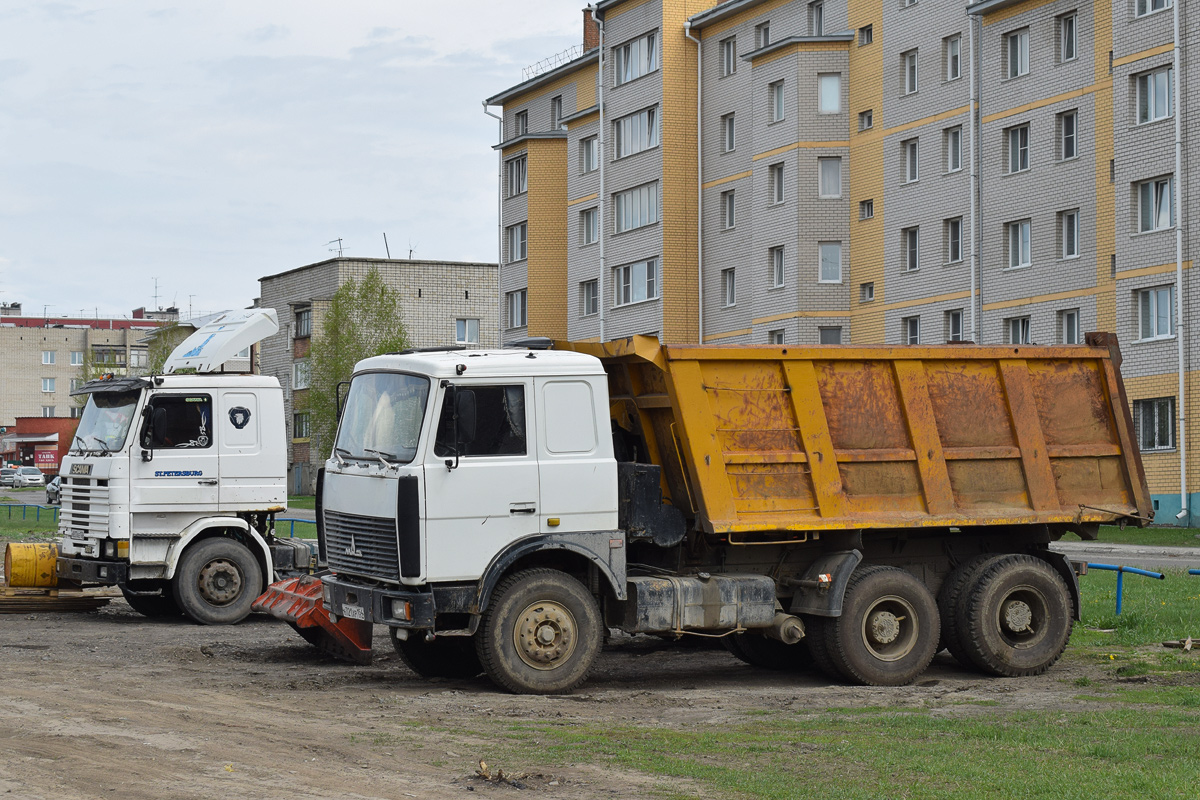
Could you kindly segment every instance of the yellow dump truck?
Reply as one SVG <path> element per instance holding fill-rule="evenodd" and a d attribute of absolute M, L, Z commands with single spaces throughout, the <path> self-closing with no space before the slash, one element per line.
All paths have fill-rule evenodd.
<path fill-rule="evenodd" d="M 319 478 L 318 529 L 330 573 L 309 590 L 312 603 L 297 602 L 296 587 L 274 587 L 259 603 L 295 623 L 321 604 L 339 637 L 369 648 L 371 623 L 387 625 L 400 656 L 421 675 L 460 676 L 483 672 L 511 692 L 566 692 L 585 679 L 608 628 L 671 636 L 722 636 L 733 654 L 754 665 L 779 669 L 817 668 L 839 679 L 876 686 L 911 682 L 945 646 L 967 667 L 1009 677 L 1042 673 L 1059 659 L 1080 609 L 1073 565 L 1048 545 L 1068 531 L 1092 539 L 1100 523 L 1147 524 L 1152 511 L 1119 370 L 1115 336 L 1092 333 L 1083 347 L 907 347 L 662 346 L 647 336 L 603 344 L 534 342 L 509 350 L 416 352 L 366 359 L 355 369 L 332 455 Z"/>

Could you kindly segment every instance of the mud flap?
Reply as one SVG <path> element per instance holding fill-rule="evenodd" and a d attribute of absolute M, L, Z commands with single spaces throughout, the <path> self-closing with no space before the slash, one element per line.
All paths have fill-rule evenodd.
<path fill-rule="evenodd" d="M 264 612 L 287 622 L 307 641 L 322 651 L 340 659 L 361 664 L 370 664 L 372 652 L 372 623 L 343 618 L 333 623 L 323 604 L 323 586 L 320 577 L 303 575 L 273 583 L 252 605 L 252 611 Z"/>

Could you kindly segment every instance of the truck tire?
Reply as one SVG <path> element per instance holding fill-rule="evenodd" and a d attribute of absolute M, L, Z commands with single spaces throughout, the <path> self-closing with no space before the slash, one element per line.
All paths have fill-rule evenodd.
<path fill-rule="evenodd" d="M 223 537 L 202 540 L 190 546 L 180 559 L 173 582 L 174 598 L 185 615 L 198 623 L 208 625 L 234 624 L 248 616 L 253 602 L 262 592 L 263 578 L 260 567 L 249 548 L 235 540 Z"/>
<path fill-rule="evenodd" d="M 493 681 L 510 692 L 525 694 L 549 694 L 569 692 L 585 680 L 602 645 L 604 630 L 597 601 L 578 580 L 556 569 L 536 568 L 513 574 L 500 582 L 475 636 L 477 653 L 484 670 Z"/>
<path fill-rule="evenodd" d="M 812 658 L 807 648 L 800 643 L 790 645 L 778 640 L 760 634 L 740 633 L 723 637 L 721 641 L 728 651 L 741 661 L 754 667 L 771 670 L 796 672 L 805 671 L 812 668 L 813 664 Z"/>
<path fill-rule="evenodd" d="M 962 615 L 964 590 L 973 582 L 981 570 L 991 563 L 1003 557 L 991 554 L 983 554 L 970 559 L 951 571 L 939 590 L 937 601 L 941 624 L 941 637 L 938 650 L 948 649 L 952 656 L 964 667 L 974 668 L 974 663 L 967 654 L 960 632 L 959 620 Z"/>
<path fill-rule="evenodd" d="M 806 635 L 801 641 L 801 646 L 805 647 L 814 666 L 826 676 L 834 680 L 843 680 L 843 675 L 835 665 L 829 649 L 828 641 L 830 628 L 835 619 L 826 617 L 804 616 Z"/>
<path fill-rule="evenodd" d="M 975 578 L 966 593 L 965 604 L 959 618 L 959 634 L 967 654 L 976 667 L 995 675 L 1013 677 L 1038 675 L 1049 669 L 1059 658 L 1067 645 L 1073 626 L 1073 602 L 1067 585 L 1051 566 L 1042 560 L 1028 555 L 1010 554 L 990 562 Z"/>
<path fill-rule="evenodd" d="M 877 565 L 858 569 L 851 577 L 845 593 L 842 616 L 829 619 L 826 641 L 834 665 L 847 680 L 864 685 L 903 685 L 911 682 L 926 669 L 934 656 L 939 639 L 940 624 L 936 602 L 928 588 L 914 576 L 902 569 Z"/>
<path fill-rule="evenodd" d="M 175 600 L 170 587 L 163 587 L 153 594 L 135 594 L 129 588 L 122 586 L 121 590 L 125 600 L 135 612 L 149 618 L 176 618 L 182 616 L 182 612 Z M 150 591 L 149 587 L 144 591 Z"/>
<path fill-rule="evenodd" d="M 422 678 L 472 678 L 482 673 L 483 668 L 479 660 L 473 638 L 462 636 L 437 638 L 428 642 L 422 632 L 413 632 L 408 639 L 400 640 L 391 635 L 392 644 L 401 661 L 410 669 Z"/>

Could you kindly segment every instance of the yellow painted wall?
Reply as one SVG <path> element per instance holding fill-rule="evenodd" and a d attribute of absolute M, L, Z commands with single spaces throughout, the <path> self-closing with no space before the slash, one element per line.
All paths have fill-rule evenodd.
<path fill-rule="evenodd" d="M 883 116 L 882 4 L 878 0 L 849 0 L 849 27 L 855 31 L 867 25 L 873 25 L 874 42 L 861 48 L 856 41 L 850 44 L 848 82 L 850 235 L 849 250 L 850 312 L 853 318 L 849 341 L 857 344 L 883 343 L 885 335 L 884 304 L 887 296 L 884 271 L 883 134 L 886 121 Z M 858 133 L 858 113 L 867 109 L 873 109 L 873 129 Z M 874 217 L 869 220 L 859 220 L 859 203 L 866 199 L 873 199 Z M 874 282 L 874 301 L 861 304 L 859 287 L 864 282 Z"/>
<path fill-rule="evenodd" d="M 563 213 L 567 203 L 567 148 L 565 139 L 528 139 L 528 224 L 527 235 L 528 257 L 528 333 L 532 336 L 546 336 L 565 339 L 567 335 L 567 236 Z"/>

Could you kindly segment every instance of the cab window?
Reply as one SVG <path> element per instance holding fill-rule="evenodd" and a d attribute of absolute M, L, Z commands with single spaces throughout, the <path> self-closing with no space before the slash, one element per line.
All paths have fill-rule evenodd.
<path fill-rule="evenodd" d="M 147 420 L 142 433 L 142 447 L 157 449 L 209 448 L 212 444 L 212 399 L 207 395 L 157 395 L 148 404 Z"/>
<path fill-rule="evenodd" d="M 526 437 L 525 391 L 523 385 L 493 386 L 459 385 L 457 391 L 474 393 L 476 422 L 474 439 L 463 443 L 460 455 L 464 457 L 478 456 L 523 455 L 527 454 Z M 436 456 L 443 457 L 454 455 L 453 393 L 448 392 L 444 398 L 434 450 Z"/>

